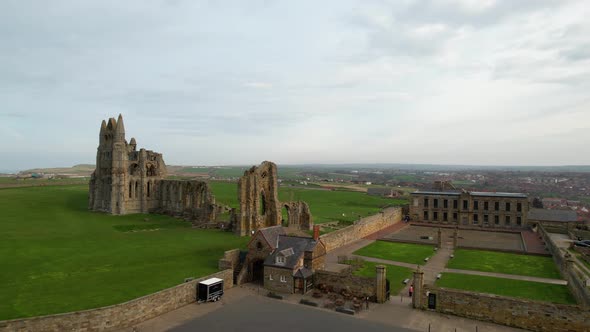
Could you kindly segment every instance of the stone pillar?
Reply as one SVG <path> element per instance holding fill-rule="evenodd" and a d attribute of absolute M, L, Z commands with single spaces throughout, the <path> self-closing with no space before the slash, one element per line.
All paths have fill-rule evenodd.
<path fill-rule="evenodd" d="M 438 238 L 437 240 L 438 244 L 437 244 L 439 249 L 442 248 L 442 232 L 440 227 L 439 226 L 437 234 Z"/>
<path fill-rule="evenodd" d="M 383 303 L 387 300 L 386 295 L 386 267 L 382 265 L 377 265 L 376 268 L 376 299 L 377 303 Z"/>
<path fill-rule="evenodd" d="M 455 227 L 453 237 L 453 245 L 454 249 L 457 249 L 458 245 L 458 227 Z"/>
<path fill-rule="evenodd" d="M 412 299 L 413 308 L 417 308 L 421 309 L 423 307 L 422 300 L 424 274 L 420 267 L 419 265 L 413 275 L 413 284 L 414 290 L 413 294 Z"/>

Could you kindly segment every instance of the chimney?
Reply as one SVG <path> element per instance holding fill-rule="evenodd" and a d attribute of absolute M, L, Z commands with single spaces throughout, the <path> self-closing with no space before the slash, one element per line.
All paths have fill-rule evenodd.
<path fill-rule="evenodd" d="M 313 239 L 316 241 L 318 241 L 320 236 L 320 226 L 318 225 L 314 225 L 313 228 Z"/>

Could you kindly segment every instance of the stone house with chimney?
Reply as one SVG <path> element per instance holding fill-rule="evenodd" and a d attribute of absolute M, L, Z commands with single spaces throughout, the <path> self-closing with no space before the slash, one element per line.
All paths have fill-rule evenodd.
<path fill-rule="evenodd" d="M 323 269 L 325 265 L 326 247 L 319 237 L 319 227 L 314 227 L 314 237 L 291 236 L 286 234 L 285 228 L 281 226 L 273 226 L 259 229 L 252 237 L 248 245 L 248 253 L 238 279 L 238 283 L 251 281 L 262 283 L 265 288 L 271 291 L 283 293 L 305 293 L 313 287 L 313 275 L 316 270 Z"/>

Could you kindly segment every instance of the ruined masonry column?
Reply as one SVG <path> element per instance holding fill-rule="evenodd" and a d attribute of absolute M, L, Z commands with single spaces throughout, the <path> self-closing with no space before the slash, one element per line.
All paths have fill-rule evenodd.
<path fill-rule="evenodd" d="M 419 265 L 413 275 L 413 282 L 414 290 L 412 298 L 412 303 L 414 308 L 417 308 L 422 309 L 423 306 L 422 301 L 423 286 L 424 274 L 422 270 L 421 271 L 420 266 Z"/>
<path fill-rule="evenodd" d="M 458 227 L 455 227 L 453 237 L 453 245 L 454 249 L 457 249 L 458 245 Z"/>
<path fill-rule="evenodd" d="M 442 248 L 442 234 L 440 226 L 438 229 L 438 234 L 437 232 L 438 237 L 437 241 L 438 243 L 438 247 L 439 249 Z"/>
<path fill-rule="evenodd" d="M 379 303 L 383 303 L 387 300 L 386 297 L 386 267 L 382 265 L 377 265 L 376 268 L 376 301 Z"/>

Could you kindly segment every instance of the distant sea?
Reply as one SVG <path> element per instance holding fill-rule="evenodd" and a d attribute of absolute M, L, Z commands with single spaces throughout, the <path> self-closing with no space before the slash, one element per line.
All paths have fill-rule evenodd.
<path fill-rule="evenodd" d="M 9 169 L 0 169 L 0 173 L 9 174 L 16 174 L 20 171 L 16 170 L 12 169 L 13 170 Z"/>

